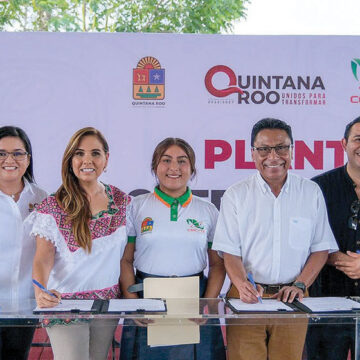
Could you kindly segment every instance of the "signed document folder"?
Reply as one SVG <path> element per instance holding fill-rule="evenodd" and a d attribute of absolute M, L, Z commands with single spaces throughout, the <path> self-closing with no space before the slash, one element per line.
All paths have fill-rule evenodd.
<path fill-rule="evenodd" d="M 135 313 L 158 312 L 166 312 L 166 304 L 164 300 L 160 299 L 118 299 L 102 300 L 98 299 L 96 300 L 62 300 L 59 304 L 54 307 L 48 308 L 42 308 L 36 307 L 33 312 L 36 314 L 63 313 L 100 313 L 104 314 L 109 313 L 119 314 L 124 313 Z"/>
<path fill-rule="evenodd" d="M 174 278 L 146 278 L 144 281 L 144 298 L 162 298 L 166 299 L 167 311 L 168 319 L 155 319 L 154 322 L 148 325 L 148 345 L 153 346 L 162 346 L 200 343 L 200 331 L 199 326 L 188 318 L 199 318 L 199 277 L 195 276 L 194 277 Z"/>
<path fill-rule="evenodd" d="M 308 313 L 326 313 L 347 312 L 360 311 L 360 303 L 344 297 L 304 297 L 301 302 L 295 299 L 293 303 L 285 303 L 272 299 L 263 299 L 262 303 L 249 304 L 243 302 L 239 299 L 231 298 L 226 299 L 226 303 L 235 313 L 248 312 L 265 312 L 269 313 L 274 312 L 290 312 L 292 311 Z"/>
<path fill-rule="evenodd" d="M 137 313 L 158 312 L 166 312 L 166 305 L 164 300 L 160 299 L 110 299 L 106 307 L 107 308 L 103 307 L 102 311 L 105 312 L 105 309 L 109 313 Z"/>
<path fill-rule="evenodd" d="M 236 313 L 243 312 L 276 312 L 280 311 L 293 312 L 294 310 L 293 308 L 282 302 L 275 299 L 262 299 L 262 303 L 258 303 L 252 304 L 246 303 L 239 299 L 235 298 L 230 298 L 226 300 L 227 305 Z"/>
<path fill-rule="evenodd" d="M 50 308 L 42 308 L 36 307 L 33 311 L 34 314 L 57 313 L 97 313 L 101 312 L 102 304 L 102 300 L 66 300 L 62 299 L 60 304 Z"/>
<path fill-rule="evenodd" d="M 343 297 L 307 297 L 309 298 L 304 298 L 301 302 L 297 301 L 298 300 L 294 301 L 295 305 L 300 309 L 305 312 L 314 313 L 321 313 L 328 312 L 326 313 L 339 312 L 347 312 L 360 311 L 360 304 L 357 302 L 347 298 Z"/>

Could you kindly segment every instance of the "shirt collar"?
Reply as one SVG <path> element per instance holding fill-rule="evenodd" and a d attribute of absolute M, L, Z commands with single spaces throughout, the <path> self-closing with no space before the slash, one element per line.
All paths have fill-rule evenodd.
<path fill-rule="evenodd" d="M 267 182 L 264 180 L 259 171 L 258 170 L 256 176 L 261 189 L 264 194 L 268 191 L 271 192 L 271 189 Z M 281 192 L 285 192 L 287 193 L 289 192 L 290 180 L 290 176 L 288 171 L 286 180 L 283 186 L 282 187 Z"/>
<path fill-rule="evenodd" d="M 181 204 L 182 207 L 185 207 L 191 202 L 192 198 L 192 193 L 189 187 L 187 187 L 187 189 L 185 193 L 181 196 L 177 198 L 174 198 L 166 194 L 160 190 L 158 186 L 154 188 L 154 195 L 162 202 L 167 206 L 169 207 L 174 203 L 172 202 L 176 201 Z"/>
<path fill-rule="evenodd" d="M 29 191 L 32 194 L 34 194 L 34 191 L 31 185 L 30 186 L 30 182 L 25 178 L 23 178 L 24 184 L 24 188 L 22 192 L 22 193 L 26 194 L 25 193 Z"/>

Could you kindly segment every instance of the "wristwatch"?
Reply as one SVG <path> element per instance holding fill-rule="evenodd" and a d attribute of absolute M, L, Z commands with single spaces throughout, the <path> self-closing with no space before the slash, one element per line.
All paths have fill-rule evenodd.
<path fill-rule="evenodd" d="M 305 293 L 306 289 L 306 285 L 302 282 L 298 281 L 294 281 L 292 285 L 300 289 Z"/>

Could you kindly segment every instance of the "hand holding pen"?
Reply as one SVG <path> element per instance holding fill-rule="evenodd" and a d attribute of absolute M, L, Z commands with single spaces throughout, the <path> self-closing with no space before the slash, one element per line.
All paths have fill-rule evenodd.
<path fill-rule="evenodd" d="M 37 280 L 33 279 L 32 281 L 35 286 L 35 294 L 37 305 L 42 308 L 47 307 L 53 307 L 61 303 L 61 294 L 55 290 L 51 289 L 53 290 L 50 291 L 47 289 L 40 283 Z"/>
<path fill-rule="evenodd" d="M 261 300 L 261 296 L 263 292 L 263 288 L 259 285 L 256 285 L 250 273 L 250 278 L 247 274 L 247 278 L 243 279 L 244 280 L 236 282 L 236 287 L 239 293 L 239 297 L 243 302 L 248 303 L 257 303 Z M 253 283 L 249 280 L 252 279 Z"/>
<path fill-rule="evenodd" d="M 250 282 L 253 286 L 256 291 L 257 291 L 257 287 L 252 275 L 250 271 L 247 275 L 247 277 Z M 257 297 L 258 301 L 261 303 L 262 303 L 262 299 L 260 295 L 260 293 Z"/>

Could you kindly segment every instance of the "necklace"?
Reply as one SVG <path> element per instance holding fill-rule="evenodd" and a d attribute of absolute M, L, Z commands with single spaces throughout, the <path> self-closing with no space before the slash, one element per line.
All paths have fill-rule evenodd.
<path fill-rule="evenodd" d="M 10 193 L 10 191 L 8 192 L 4 190 L 0 190 L 4 193 L 9 196 L 15 201 L 16 197 L 22 192 L 24 188 L 24 184 L 22 182 L 21 185 L 20 190 L 14 193 Z"/>

